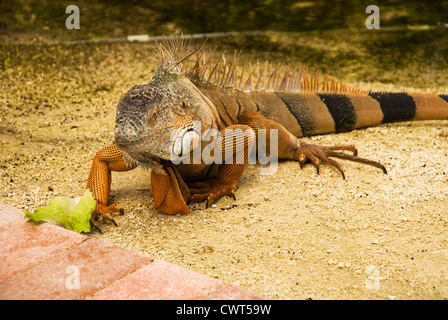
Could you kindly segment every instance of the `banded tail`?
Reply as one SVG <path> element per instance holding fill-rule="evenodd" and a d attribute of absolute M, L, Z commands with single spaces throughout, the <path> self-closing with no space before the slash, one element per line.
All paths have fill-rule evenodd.
<path fill-rule="evenodd" d="M 370 92 L 366 94 L 337 94 L 325 93 L 303 94 L 280 92 L 274 93 L 251 93 L 257 108 L 263 115 L 282 124 L 296 136 L 307 136 L 327 133 L 340 132 L 387 123 L 416 120 L 448 120 L 448 95 L 442 95 L 415 93 L 404 93 Z"/>

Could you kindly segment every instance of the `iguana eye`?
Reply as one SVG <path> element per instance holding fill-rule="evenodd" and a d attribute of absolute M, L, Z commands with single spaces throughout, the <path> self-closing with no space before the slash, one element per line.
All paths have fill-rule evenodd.
<path fill-rule="evenodd" d="M 155 118 L 157 115 L 157 111 L 154 110 L 152 113 L 152 117 Z"/>

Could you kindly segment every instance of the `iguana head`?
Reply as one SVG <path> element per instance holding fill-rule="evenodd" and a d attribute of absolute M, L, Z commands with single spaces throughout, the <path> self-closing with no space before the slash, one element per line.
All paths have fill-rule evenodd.
<path fill-rule="evenodd" d="M 217 120 L 216 111 L 210 102 L 187 77 L 174 72 L 162 74 L 158 71 L 148 84 L 133 86 L 120 101 L 117 108 L 116 117 L 115 142 L 124 153 L 127 160 L 152 169 L 157 173 L 161 173 L 163 165 L 175 156 L 180 157 L 187 156 L 192 150 L 198 146 L 200 131 L 217 127 Z"/>

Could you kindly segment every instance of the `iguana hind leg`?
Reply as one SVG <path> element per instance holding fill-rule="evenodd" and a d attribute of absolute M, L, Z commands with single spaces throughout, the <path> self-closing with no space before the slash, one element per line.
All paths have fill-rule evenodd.
<path fill-rule="evenodd" d="M 323 163 L 333 167 L 341 173 L 345 180 L 345 175 L 341 165 L 331 158 L 338 158 L 377 167 L 387 174 L 387 171 L 381 163 L 371 160 L 363 158 L 357 157 L 357 149 L 352 145 L 320 146 L 301 142 L 300 139 L 291 134 L 284 126 L 271 120 L 266 118 L 258 112 L 249 112 L 244 114 L 240 117 L 239 122 L 247 125 L 254 129 L 258 137 L 258 132 L 261 128 L 267 130 L 266 138 L 267 150 L 270 150 L 270 130 L 277 130 L 278 143 L 278 155 L 279 159 L 286 159 L 299 161 L 301 168 L 305 162 L 309 161 L 315 165 L 319 174 L 319 165 Z M 351 155 L 340 151 L 351 151 Z"/>
<path fill-rule="evenodd" d="M 87 188 L 91 191 L 93 196 L 97 203 L 92 215 L 92 224 L 100 230 L 99 226 L 96 221 L 100 217 L 116 224 L 111 214 L 116 212 L 123 213 L 123 211 L 118 205 L 107 205 L 109 198 L 111 183 L 111 171 L 126 171 L 134 169 L 137 165 L 129 164 L 125 161 L 123 153 L 115 144 L 102 149 L 96 153 L 93 159 L 87 183 Z"/>

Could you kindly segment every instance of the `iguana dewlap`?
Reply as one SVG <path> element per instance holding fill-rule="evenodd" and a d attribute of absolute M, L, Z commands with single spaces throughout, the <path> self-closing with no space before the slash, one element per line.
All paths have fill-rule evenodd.
<path fill-rule="evenodd" d="M 225 195 L 234 196 L 238 182 L 248 162 L 248 157 L 253 148 L 257 148 L 260 130 L 266 130 L 266 150 L 275 142 L 279 159 L 297 160 L 301 165 L 308 161 L 318 167 L 322 163 L 332 166 L 344 175 L 341 165 L 331 158 L 344 159 L 378 167 L 387 173 L 385 168 L 378 162 L 358 157 L 354 146 L 334 146 L 326 147 L 307 144 L 300 141 L 299 137 L 336 132 L 341 132 L 396 121 L 448 119 L 448 95 L 412 93 L 366 92 L 351 88 L 326 76 L 320 80 L 318 74 L 310 74 L 304 69 L 258 63 L 248 68 L 239 68 L 236 56 L 228 60 L 222 53 L 216 62 L 202 49 L 197 51 L 190 68 L 178 56 L 182 40 L 170 43 L 169 50 L 160 45 L 161 63 L 156 73 L 148 84 L 134 86 L 120 101 L 117 108 L 115 138 L 115 143 L 97 152 L 93 160 L 87 184 L 98 204 L 92 216 L 95 221 L 100 215 L 108 219 L 110 213 L 121 211 L 120 207 L 107 204 L 110 192 L 111 171 L 127 171 L 139 166 L 151 168 L 151 183 L 155 208 L 169 214 L 189 214 L 187 202 L 214 201 Z M 200 139 L 208 130 L 220 133 L 221 139 L 212 140 Z M 179 159 L 191 158 L 190 164 L 174 164 L 173 155 Z M 193 162 L 193 155 L 197 150 L 202 157 Z M 276 140 L 271 140 L 270 132 L 276 131 Z M 237 133 L 232 137 L 228 132 Z"/>

